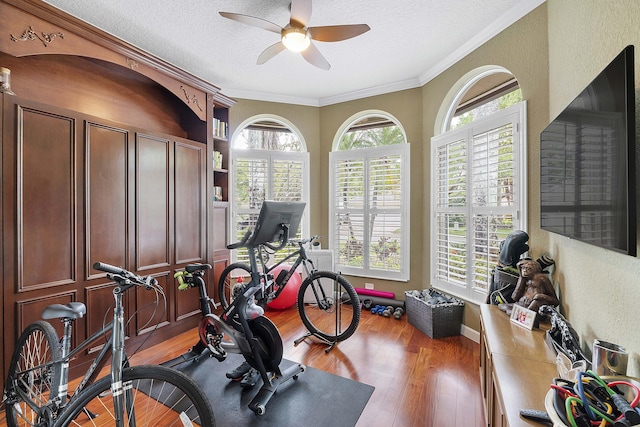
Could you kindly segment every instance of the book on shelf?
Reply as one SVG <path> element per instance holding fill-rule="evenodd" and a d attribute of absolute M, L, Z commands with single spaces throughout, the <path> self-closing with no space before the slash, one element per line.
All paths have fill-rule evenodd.
<path fill-rule="evenodd" d="M 222 187 L 218 186 L 214 186 L 213 189 L 214 190 L 213 199 L 215 201 L 223 201 L 222 191 Z"/>
<path fill-rule="evenodd" d="M 223 155 L 222 153 L 218 151 L 214 151 L 213 154 L 213 168 L 216 169 L 223 169 Z"/>
<path fill-rule="evenodd" d="M 228 123 L 219 119 L 214 117 L 213 120 L 213 131 L 214 137 L 220 138 L 223 139 L 227 139 L 228 133 Z"/>

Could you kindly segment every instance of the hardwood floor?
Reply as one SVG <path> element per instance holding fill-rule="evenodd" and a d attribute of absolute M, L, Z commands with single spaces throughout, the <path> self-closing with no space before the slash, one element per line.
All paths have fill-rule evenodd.
<path fill-rule="evenodd" d="M 485 426 L 479 377 L 479 345 L 463 336 L 450 337 L 433 340 L 408 323 L 404 315 L 400 321 L 390 318 L 386 318 L 363 311 L 360 326 L 354 336 L 339 344 L 328 353 L 324 352 L 326 346 L 313 339 L 308 339 L 296 346 L 292 342 L 306 332 L 294 308 L 280 311 L 269 310 L 266 314 L 277 326 L 283 338 L 285 358 L 331 373 L 375 386 L 375 390 L 356 426 L 379 426 L 398 427 L 413 426 L 464 427 Z M 186 352 L 197 341 L 197 332 L 193 330 L 180 335 L 168 342 L 147 349 L 133 356 L 133 363 L 160 363 Z"/>
<path fill-rule="evenodd" d="M 478 427 L 486 425 L 483 410 L 479 374 L 479 345 L 463 336 L 450 337 L 433 340 L 408 323 L 405 314 L 400 321 L 390 318 L 386 318 L 363 311 L 360 325 L 356 333 L 346 341 L 340 343 L 329 352 L 325 353 L 326 345 L 310 338 L 294 347 L 294 340 L 304 335 L 306 331 L 299 318 L 296 308 L 278 311 L 269 310 L 266 314 L 277 326 L 283 338 L 285 358 L 334 374 L 375 386 L 375 390 L 356 425 L 364 427 L 414 427 Z M 198 338 L 195 328 L 165 342 L 138 352 L 132 358 L 132 364 L 161 363 L 187 352 Z M 6 425 L 3 412 L 0 416 L 0 426 Z"/>

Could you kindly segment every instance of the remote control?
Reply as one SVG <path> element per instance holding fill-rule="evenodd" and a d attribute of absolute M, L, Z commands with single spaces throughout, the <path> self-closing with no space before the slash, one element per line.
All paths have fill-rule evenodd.
<path fill-rule="evenodd" d="M 552 421 L 547 412 L 541 410 L 529 409 L 520 409 L 520 415 L 525 418 L 539 422 L 552 423 Z"/>

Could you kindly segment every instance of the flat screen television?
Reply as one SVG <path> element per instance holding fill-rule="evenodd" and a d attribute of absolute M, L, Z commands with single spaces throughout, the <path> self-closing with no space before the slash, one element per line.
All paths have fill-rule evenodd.
<path fill-rule="evenodd" d="M 263 202 L 253 234 L 250 239 L 250 244 L 255 245 L 280 241 L 284 234 L 284 229 L 280 226 L 284 224 L 289 228 L 290 237 L 295 237 L 299 227 L 306 204 L 305 202 L 264 201 Z"/>
<path fill-rule="evenodd" d="M 605 248 L 634 256 L 636 255 L 635 123 L 634 46 L 628 46 L 545 128 L 540 137 L 540 181 L 541 229 Z"/>

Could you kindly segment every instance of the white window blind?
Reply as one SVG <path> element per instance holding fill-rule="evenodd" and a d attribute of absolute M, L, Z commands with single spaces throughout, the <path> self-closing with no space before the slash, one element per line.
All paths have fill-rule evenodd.
<path fill-rule="evenodd" d="M 459 296 L 477 302 L 484 302 L 491 280 L 491 272 L 499 260 L 500 244 L 511 231 L 525 228 L 525 182 L 524 129 L 526 109 L 523 102 L 466 126 L 433 138 L 432 181 L 434 190 L 432 196 L 431 257 L 432 285 Z"/>
<path fill-rule="evenodd" d="M 309 154 L 305 152 L 287 152 L 256 150 L 237 150 L 233 152 L 232 164 L 233 186 L 233 202 L 231 206 L 231 241 L 239 241 L 247 230 L 253 230 L 262 205 L 263 200 L 288 201 L 304 201 L 308 203 L 308 178 Z M 307 204 L 299 230 L 292 230 L 290 238 L 294 238 L 309 235 L 308 206 Z M 248 262 L 247 251 L 234 251 L 237 255 L 236 260 L 242 262 Z M 279 259 L 287 254 L 286 248 L 277 253 Z"/>
<path fill-rule="evenodd" d="M 380 147 L 339 151 L 330 153 L 330 168 L 332 175 L 330 182 L 330 194 L 333 199 L 330 215 L 330 247 L 334 249 L 337 269 L 345 274 L 401 280 L 409 280 L 408 216 L 410 195 L 408 173 L 409 144 L 404 143 Z"/>

